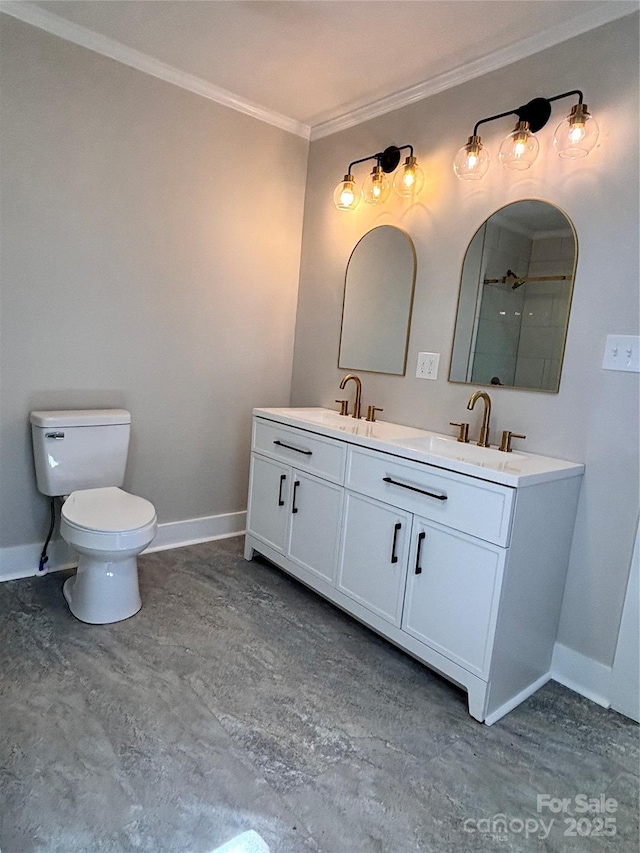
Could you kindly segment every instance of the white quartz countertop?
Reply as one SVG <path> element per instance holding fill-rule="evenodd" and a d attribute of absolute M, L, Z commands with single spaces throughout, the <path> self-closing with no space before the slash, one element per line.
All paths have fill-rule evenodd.
<path fill-rule="evenodd" d="M 357 420 L 349 416 L 340 416 L 337 412 L 322 408 L 257 408 L 253 410 L 255 416 L 313 432 L 317 434 L 395 455 L 399 457 L 435 466 L 511 487 L 529 486 L 543 482 L 583 475 L 584 468 L 582 464 L 519 451 L 508 453 L 499 451 L 497 447 L 483 448 L 473 443 L 462 444 L 454 437 L 382 421 L 371 423 L 363 419 Z"/>

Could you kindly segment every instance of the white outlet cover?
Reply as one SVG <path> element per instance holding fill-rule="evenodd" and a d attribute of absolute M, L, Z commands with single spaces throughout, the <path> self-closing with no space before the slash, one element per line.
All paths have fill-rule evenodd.
<path fill-rule="evenodd" d="M 439 353 L 419 352 L 418 356 L 416 374 L 416 378 L 435 380 L 437 379 L 439 362 Z"/>
<path fill-rule="evenodd" d="M 640 372 L 640 337 L 629 335 L 608 335 L 606 343 L 602 367 L 607 370 L 630 372 Z"/>

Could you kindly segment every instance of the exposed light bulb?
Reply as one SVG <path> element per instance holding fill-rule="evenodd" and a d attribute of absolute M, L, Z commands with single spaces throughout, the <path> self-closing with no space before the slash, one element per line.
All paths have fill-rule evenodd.
<path fill-rule="evenodd" d="M 589 112 L 586 104 L 579 103 L 574 106 L 566 119 L 556 129 L 553 143 L 560 157 L 567 159 L 577 159 L 585 156 L 595 147 L 599 133 L 599 129 L 596 121 Z"/>
<path fill-rule="evenodd" d="M 467 144 L 459 150 L 454 160 L 453 167 L 456 176 L 461 180 L 480 180 L 487 172 L 489 165 L 489 157 L 488 153 L 482 144 L 480 136 L 472 135 L 468 140 Z"/>
<path fill-rule="evenodd" d="M 570 129 L 569 134 L 569 139 L 572 145 L 576 145 L 580 143 L 584 138 L 585 134 L 585 128 L 583 124 L 575 125 Z"/>
<path fill-rule="evenodd" d="M 500 161 L 504 167 L 511 170 L 520 171 L 528 169 L 538 157 L 539 147 L 537 139 L 531 132 L 529 122 L 519 120 L 513 132 L 507 136 L 500 147 L 499 156 Z"/>
<path fill-rule="evenodd" d="M 403 165 L 396 173 L 393 182 L 394 191 L 401 197 L 414 198 L 420 194 L 424 185 L 424 174 L 417 162 L 417 158 L 408 155 Z"/>
<path fill-rule="evenodd" d="M 389 196 L 390 188 L 387 178 L 381 165 L 376 165 L 369 176 L 364 181 L 361 194 L 366 204 L 375 204 L 384 203 Z"/>
<path fill-rule="evenodd" d="M 337 209 L 342 210 L 352 210 L 356 208 L 360 200 L 360 196 L 356 189 L 356 185 L 353 175 L 347 174 L 341 182 L 337 186 L 334 192 L 333 197 L 334 203 Z"/>
<path fill-rule="evenodd" d="M 343 186 L 340 196 L 340 202 L 342 207 L 351 207 L 355 199 L 355 194 L 353 190 L 350 186 Z"/>

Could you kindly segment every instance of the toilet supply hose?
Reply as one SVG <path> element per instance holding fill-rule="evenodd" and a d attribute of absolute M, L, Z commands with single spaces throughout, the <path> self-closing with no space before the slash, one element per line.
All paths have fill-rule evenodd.
<path fill-rule="evenodd" d="M 47 549 L 54 530 L 55 520 L 55 498 L 52 496 L 50 503 L 50 524 L 47 536 L 40 557 L 38 571 L 38 575 L 46 573 L 46 563 L 48 562 Z"/>

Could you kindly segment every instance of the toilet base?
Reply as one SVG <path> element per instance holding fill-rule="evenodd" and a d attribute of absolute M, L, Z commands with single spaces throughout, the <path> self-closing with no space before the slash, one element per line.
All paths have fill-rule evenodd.
<path fill-rule="evenodd" d="M 72 614 L 81 621 L 91 624 L 108 624 L 124 620 L 136 614 L 142 606 L 138 582 L 137 562 L 135 556 L 113 562 L 99 560 L 86 554 L 81 554 L 76 575 L 66 580 L 63 586 L 63 593 Z"/>

